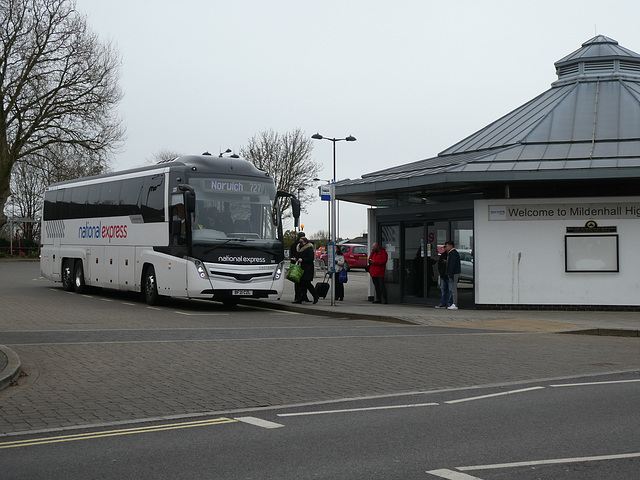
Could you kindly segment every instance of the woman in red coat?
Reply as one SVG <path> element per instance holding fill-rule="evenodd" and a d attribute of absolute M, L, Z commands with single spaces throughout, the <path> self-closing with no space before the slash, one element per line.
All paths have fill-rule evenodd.
<path fill-rule="evenodd" d="M 372 251 L 368 260 L 369 266 L 369 270 L 374 286 L 376 294 L 373 303 L 380 303 L 387 304 L 387 294 L 384 280 L 386 265 L 388 258 L 387 251 L 375 242 L 372 246 Z"/>

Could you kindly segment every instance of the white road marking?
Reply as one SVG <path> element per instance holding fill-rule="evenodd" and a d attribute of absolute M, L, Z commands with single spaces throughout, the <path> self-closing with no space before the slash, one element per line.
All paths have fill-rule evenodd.
<path fill-rule="evenodd" d="M 269 429 L 284 427 L 284 425 L 268 421 L 254 417 L 238 417 L 233 419 L 240 422 L 241 422 L 250 424 L 256 426 Z"/>
<path fill-rule="evenodd" d="M 175 314 L 183 315 L 188 316 L 227 316 L 230 314 L 228 313 L 219 313 L 213 312 L 197 313 L 178 311 L 174 311 Z"/>
<path fill-rule="evenodd" d="M 360 408 L 348 409 L 328 410 L 320 411 L 304 412 L 292 413 L 278 414 L 279 417 L 302 416 L 310 415 L 333 414 L 338 413 L 357 412 L 366 411 L 383 410 L 405 408 L 409 408 L 431 406 L 438 406 L 438 403 L 425 403 L 421 404 L 415 404 L 397 405 L 374 407 Z"/>
<path fill-rule="evenodd" d="M 640 379 L 635 379 L 631 380 L 610 381 L 596 382 L 582 383 L 568 384 L 564 384 L 550 385 L 550 387 L 567 387 L 582 386 L 586 386 L 603 385 L 608 384 L 629 383 L 640 382 Z"/>
<path fill-rule="evenodd" d="M 523 462 L 519 462 L 499 464 L 456 467 L 459 470 L 464 471 L 483 470 L 509 468 L 534 466 L 539 465 L 546 465 L 600 461 L 623 459 L 636 458 L 640 457 L 640 452 L 633 453 L 585 457 L 581 457 L 554 459 L 543 460 Z"/>
<path fill-rule="evenodd" d="M 437 470 L 427 471 L 426 473 L 443 478 L 451 480 L 482 480 L 477 477 L 472 476 L 462 473 L 446 469 L 441 469 Z"/>
<path fill-rule="evenodd" d="M 448 401 L 443 402 L 449 404 L 454 404 L 464 402 L 477 400 L 495 397 L 513 394 L 526 392 L 540 389 L 544 389 L 546 387 L 537 386 L 539 387 L 534 387 L 498 393 L 466 398 Z"/>

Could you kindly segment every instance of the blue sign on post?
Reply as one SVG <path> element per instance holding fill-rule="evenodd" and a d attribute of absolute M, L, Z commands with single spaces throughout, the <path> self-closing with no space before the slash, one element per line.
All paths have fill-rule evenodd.
<path fill-rule="evenodd" d="M 331 199 L 330 187 L 332 187 L 328 184 L 326 185 L 321 185 L 319 188 L 320 197 L 322 201 L 330 201 Z"/>

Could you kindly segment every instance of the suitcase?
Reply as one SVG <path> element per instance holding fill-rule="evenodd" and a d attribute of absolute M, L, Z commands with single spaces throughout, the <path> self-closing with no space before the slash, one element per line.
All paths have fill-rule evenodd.
<path fill-rule="evenodd" d="M 325 280 L 327 280 L 327 276 L 325 274 L 325 277 L 322 282 L 318 282 L 315 287 L 317 297 L 320 298 L 326 298 L 328 291 L 329 293 L 330 284 Z"/>

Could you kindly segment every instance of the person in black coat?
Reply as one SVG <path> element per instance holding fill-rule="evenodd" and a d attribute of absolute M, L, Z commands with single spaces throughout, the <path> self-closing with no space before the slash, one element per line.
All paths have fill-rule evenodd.
<path fill-rule="evenodd" d="M 312 301 L 308 299 L 305 291 L 300 283 L 294 283 L 294 303 L 308 302 Z M 291 245 L 289 253 L 290 255 L 290 260 L 292 264 L 297 262 L 298 256 L 297 246 L 298 246 L 302 237 L 305 237 L 305 233 L 301 231 L 297 233 L 297 237 L 295 242 Z"/>
<path fill-rule="evenodd" d="M 317 303 L 318 299 L 315 289 L 312 283 L 314 276 L 315 264 L 315 253 L 314 246 L 306 237 L 302 237 L 296 248 L 298 258 L 297 261 L 303 269 L 303 274 L 300 281 L 301 291 L 304 295 L 308 291 L 313 297 L 313 304 Z M 302 303 L 302 299 L 299 299 L 293 303 Z"/>

